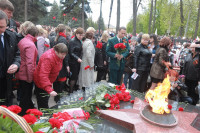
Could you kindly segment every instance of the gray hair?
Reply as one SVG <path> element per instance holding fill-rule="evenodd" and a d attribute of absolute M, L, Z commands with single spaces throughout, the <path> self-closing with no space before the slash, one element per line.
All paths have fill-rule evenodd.
<path fill-rule="evenodd" d="M 0 12 L 0 20 L 5 19 L 7 24 L 8 24 L 8 18 L 6 14 L 5 15 L 5 11 L 4 13 L 1 9 Z"/>

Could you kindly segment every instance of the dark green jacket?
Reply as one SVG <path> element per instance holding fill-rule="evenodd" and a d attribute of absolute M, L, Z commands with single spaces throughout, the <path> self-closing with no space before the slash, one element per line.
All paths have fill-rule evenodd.
<path fill-rule="evenodd" d="M 108 43 L 106 48 L 106 52 L 108 56 L 109 58 L 110 56 L 110 59 L 109 68 L 113 70 L 124 70 L 125 62 L 125 58 L 128 56 L 130 48 L 128 42 L 127 38 L 122 38 L 122 41 L 126 43 L 124 43 L 126 46 L 126 50 L 122 53 L 123 57 L 124 58 L 120 61 L 120 65 L 116 64 L 118 63 L 117 58 L 115 58 L 115 55 L 117 52 L 114 47 L 115 44 L 120 43 L 118 40 L 118 39 L 116 36 L 108 40 Z"/>

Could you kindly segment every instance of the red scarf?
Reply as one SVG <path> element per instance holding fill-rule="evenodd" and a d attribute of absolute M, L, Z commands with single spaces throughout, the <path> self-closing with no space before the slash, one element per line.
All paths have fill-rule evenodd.
<path fill-rule="evenodd" d="M 66 36 L 63 32 L 59 32 L 59 36 L 62 36 L 66 38 Z"/>

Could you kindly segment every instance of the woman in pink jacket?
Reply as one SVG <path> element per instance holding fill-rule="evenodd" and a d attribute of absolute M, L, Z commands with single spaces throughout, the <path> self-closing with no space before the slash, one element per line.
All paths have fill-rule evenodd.
<path fill-rule="evenodd" d="M 56 45 L 51 49 L 50 49 L 43 54 L 42 55 L 39 60 L 38 65 L 34 73 L 34 82 L 36 86 L 35 87 L 36 96 L 37 100 L 38 108 L 48 108 L 49 93 L 51 96 L 55 96 L 58 94 L 53 90 L 52 85 L 52 84 L 56 79 L 62 67 L 63 60 L 67 54 L 68 52 L 67 46 L 63 43 L 59 43 Z"/>
<path fill-rule="evenodd" d="M 21 96 L 19 105 L 22 109 L 20 115 L 24 115 L 27 109 L 32 108 L 34 108 L 31 97 L 32 97 L 33 81 L 33 74 L 36 67 L 37 54 L 38 55 L 37 49 L 34 43 L 36 40 L 36 38 L 35 38 L 38 34 L 39 33 L 38 29 L 34 26 L 30 26 L 27 30 L 27 34 L 18 44 L 19 49 L 20 51 L 21 61 L 21 65 L 19 71 L 16 75 L 16 78 L 19 79 L 20 89 L 22 95 Z"/>

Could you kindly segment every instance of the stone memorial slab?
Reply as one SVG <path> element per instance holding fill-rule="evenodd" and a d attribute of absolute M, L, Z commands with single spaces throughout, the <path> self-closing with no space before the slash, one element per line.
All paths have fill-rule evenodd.
<path fill-rule="evenodd" d="M 143 110 L 146 105 L 148 105 L 149 104 L 145 102 L 137 98 L 136 97 L 135 102 L 133 108 L 134 109 L 129 109 L 109 110 L 101 110 L 97 111 L 97 114 L 101 117 L 107 120 L 115 123 L 131 130 L 133 130 L 134 133 L 150 133 L 154 132 L 159 133 L 199 133 L 199 131 L 195 128 L 191 126 L 191 124 L 196 117 L 197 115 L 197 113 L 193 113 L 176 111 L 172 111 L 173 115 L 178 119 L 178 123 L 176 126 L 170 127 L 164 127 L 155 125 L 143 119 L 140 115 L 141 110 Z"/>

